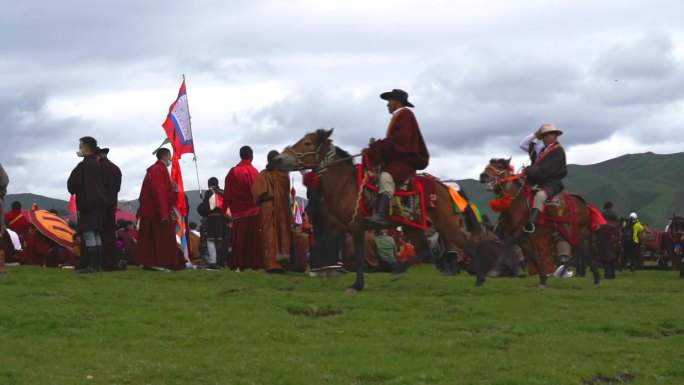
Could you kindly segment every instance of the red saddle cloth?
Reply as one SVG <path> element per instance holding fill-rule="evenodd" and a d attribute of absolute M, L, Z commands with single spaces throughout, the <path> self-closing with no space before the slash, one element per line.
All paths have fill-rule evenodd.
<path fill-rule="evenodd" d="M 575 201 L 572 194 L 565 193 L 561 193 L 544 202 L 541 214 L 537 223 L 546 226 L 555 228 L 573 247 L 577 242 L 577 209 Z M 534 196 L 531 186 L 526 184 L 522 190 L 529 202 L 529 206 L 532 207 Z"/>
<path fill-rule="evenodd" d="M 414 227 L 423 230 L 428 229 L 426 210 L 426 197 L 430 198 L 428 204 L 432 207 L 436 207 L 436 189 L 434 180 L 430 175 L 422 176 L 412 176 L 403 185 L 398 185 L 390 204 L 390 212 L 387 218 L 400 224 Z M 361 192 L 359 200 L 359 208 L 362 215 L 367 217 L 372 215 L 378 193 L 377 172 L 373 172 L 368 166 L 368 163 L 364 156 L 364 161 L 357 165 L 358 179 L 358 185 Z"/>

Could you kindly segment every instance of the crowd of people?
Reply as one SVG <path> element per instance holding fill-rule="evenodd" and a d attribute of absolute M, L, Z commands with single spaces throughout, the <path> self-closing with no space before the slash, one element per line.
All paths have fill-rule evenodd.
<path fill-rule="evenodd" d="M 132 264 L 142 266 L 144 270 L 167 271 L 199 266 L 208 270 L 261 270 L 273 274 L 310 269 L 310 275 L 331 275 L 354 269 L 354 245 L 350 235 L 331 235 L 329 219 L 322 201 L 320 179 L 315 171 L 302 174 L 308 201 L 301 223 L 295 223 L 289 175 L 277 166 L 279 153 L 273 149 L 267 155 L 267 166 L 259 172 L 253 165 L 254 151 L 248 146 L 240 147 L 238 163 L 227 172 L 222 189 L 218 178 L 210 177 L 199 207 L 193 208 L 202 218 L 200 224 L 187 223 L 188 255 L 184 254 L 177 239 L 178 201 L 184 199 L 169 174 L 172 158 L 171 150 L 162 147 L 155 152 L 156 160 L 147 170 L 141 186 L 137 222 L 116 219 L 118 196 L 121 186 L 121 171 L 108 157 L 109 149 L 99 147 L 96 138 L 86 136 L 79 139 L 77 155 L 82 159 L 71 172 L 67 182 L 67 191 L 75 197 L 76 215 L 75 221 L 77 248 L 71 249 L 61 246 L 35 229 L 26 218 L 19 202 L 13 202 L 10 211 L 2 215 L 9 177 L 0 164 L 0 219 L 2 226 L 0 248 L 0 272 L 4 272 L 4 260 L 49 266 L 74 266 L 77 274 L 123 269 Z M 376 227 L 386 227 L 389 204 L 397 185 L 428 165 L 429 155 L 406 92 L 396 89 L 381 94 L 392 117 L 384 139 L 370 141 L 364 152 L 370 161 L 383 167 L 378 175 L 379 194 L 372 215 L 367 220 Z M 557 138 L 564 133 L 553 124 L 545 124 L 524 138 L 519 147 L 529 154 L 531 164 L 522 171 L 533 192 L 529 217 L 522 229 L 523 233 L 534 234 L 546 201 L 565 190 L 562 180 L 568 175 L 565 153 Z M 399 263 L 409 260 L 417 254 L 414 246 L 397 231 L 392 229 L 366 231 L 364 271 L 393 272 Z M 634 212 L 623 222 L 612 209 L 612 203 L 607 202 L 602 213 L 609 226 L 617 226 L 621 235 L 623 261 L 604 261 L 606 278 L 615 278 L 615 265 L 635 271 L 639 266 L 639 235 L 645 230 Z M 447 249 L 434 229 L 426 233 L 431 257 L 444 275 L 457 275 L 464 260 L 459 252 Z M 553 234 L 557 269 L 553 276 L 567 278 L 573 275 L 570 263 L 572 252 L 567 240 L 557 232 Z"/>

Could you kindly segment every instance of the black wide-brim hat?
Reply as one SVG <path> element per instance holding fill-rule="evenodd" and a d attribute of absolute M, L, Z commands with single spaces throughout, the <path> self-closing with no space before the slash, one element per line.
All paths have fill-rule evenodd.
<path fill-rule="evenodd" d="M 408 93 L 400 89 L 394 89 L 391 91 L 380 94 L 380 98 L 384 100 L 395 100 L 400 101 L 404 105 L 408 107 L 414 107 L 414 105 L 408 101 Z"/>

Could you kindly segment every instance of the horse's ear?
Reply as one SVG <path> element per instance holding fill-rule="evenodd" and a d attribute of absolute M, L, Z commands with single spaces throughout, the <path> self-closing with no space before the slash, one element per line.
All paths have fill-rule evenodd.
<path fill-rule="evenodd" d="M 332 129 L 325 131 L 325 138 L 328 139 L 332 134 L 334 130 L 334 128 L 330 128 Z"/>
<path fill-rule="evenodd" d="M 506 165 L 509 166 L 510 166 L 510 162 L 512 158 L 513 157 L 509 157 L 506 161 Z"/>

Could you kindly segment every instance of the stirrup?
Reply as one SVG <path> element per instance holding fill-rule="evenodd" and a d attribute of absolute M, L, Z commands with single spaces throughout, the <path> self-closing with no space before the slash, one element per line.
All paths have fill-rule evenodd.
<path fill-rule="evenodd" d="M 523 227 L 523 232 L 530 234 L 535 233 L 533 232 L 537 229 L 536 228 L 535 224 L 531 222 L 527 222 Z M 532 226 L 531 227 L 531 229 L 528 228 L 528 225 Z"/>

